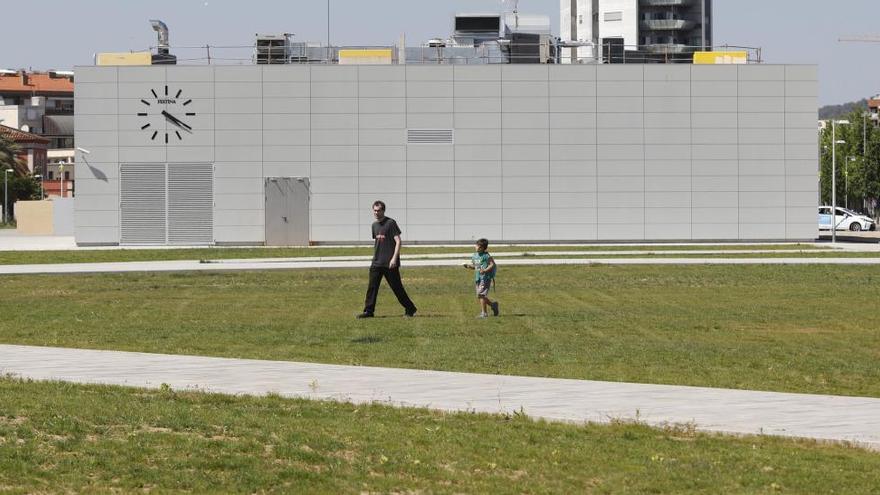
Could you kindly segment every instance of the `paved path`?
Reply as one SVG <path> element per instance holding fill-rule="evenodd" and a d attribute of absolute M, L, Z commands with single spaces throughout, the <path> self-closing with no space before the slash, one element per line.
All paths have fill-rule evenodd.
<path fill-rule="evenodd" d="M 494 413 L 521 411 L 532 417 L 565 422 L 608 422 L 612 419 L 641 421 L 651 425 L 692 423 L 701 431 L 740 434 L 764 434 L 849 442 L 880 451 L 880 399 L 748 391 L 691 387 L 508 376 L 382 368 L 86 350 L 7 345 L 0 345 L 0 372 L 41 380 L 61 380 L 80 383 L 96 383 L 155 388 L 165 383 L 178 390 L 192 389 L 233 394 L 264 394 L 272 392 L 291 397 L 385 403 L 397 406 L 425 407 L 445 411 L 472 411 Z"/>
<path fill-rule="evenodd" d="M 19 265 L 0 265 L 0 275 L 27 274 L 108 273 L 196 271 L 223 271 L 334 268 L 368 268 L 370 263 L 369 259 L 341 260 L 332 261 L 319 258 L 301 258 L 297 259 L 220 260 L 209 262 L 202 262 L 194 260 L 135 262 L 80 263 Z M 548 258 L 526 257 L 518 259 L 504 259 L 503 265 L 587 265 L 591 264 L 614 265 L 801 265 L 807 264 L 860 265 L 880 265 L 880 258 L 662 258 L 657 257 L 641 258 Z M 458 266 L 470 258 L 463 257 L 458 259 L 418 259 L 404 260 L 403 267 L 428 266 Z"/>

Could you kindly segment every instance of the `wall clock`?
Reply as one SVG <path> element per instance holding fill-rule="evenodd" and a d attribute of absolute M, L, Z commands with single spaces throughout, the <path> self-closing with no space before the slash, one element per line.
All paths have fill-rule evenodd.
<path fill-rule="evenodd" d="M 154 128 L 153 123 L 147 122 L 140 126 L 140 130 L 147 132 L 152 141 L 164 139 L 166 144 L 172 139 L 183 140 L 185 135 L 193 133 L 193 128 L 187 121 L 189 117 L 193 117 L 197 114 L 189 110 L 188 106 L 192 103 L 192 99 L 182 98 L 183 90 L 179 89 L 169 91 L 169 86 L 165 84 L 164 88 L 150 90 L 151 94 L 145 98 L 140 100 L 144 107 L 143 111 L 137 113 L 137 117 L 146 117 L 158 115 L 164 118 L 167 124 L 164 129 Z"/>

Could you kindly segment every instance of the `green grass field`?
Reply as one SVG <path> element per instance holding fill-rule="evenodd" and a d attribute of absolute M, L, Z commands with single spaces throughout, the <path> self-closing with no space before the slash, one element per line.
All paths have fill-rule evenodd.
<path fill-rule="evenodd" d="M 427 369 L 880 397 L 880 318 L 875 306 L 880 266 L 651 266 L 501 267 L 495 295 L 501 301 L 502 317 L 479 322 L 469 273 L 461 268 L 403 268 L 404 280 L 420 310 L 417 319 L 407 320 L 388 289 L 383 287 L 375 320 L 355 320 L 366 286 L 366 269 L 340 269 L 223 273 L 157 273 L 105 275 L 3 276 L 4 297 L 0 299 L 0 342 L 9 343 Z"/>
<path fill-rule="evenodd" d="M 689 493 L 871 494 L 880 486 L 880 455 L 854 448 L 769 437 L 735 438 L 698 434 L 685 424 L 660 430 L 632 424 L 570 425 L 534 422 L 522 417 L 439 413 L 422 410 L 285 399 L 273 396 L 261 398 L 48 383 L 0 379 L 0 492 L 11 494 L 42 493 L 150 493 L 154 492 L 239 493 Z"/>
<path fill-rule="evenodd" d="M 0 251 L 0 265 L 17 264 L 44 264 L 69 263 L 144 261 L 185 260 L 213 260 L 259 258 L 276 258 L 342 256 L 372 256 L 372 246 L 353 247 L 283 248 L 204 248 L 182 249 L 122 249 L 100 250 L 58 251 Z M 492 246 L 491 252 L 554 251 L 582 251 L 586 253 L 594 251 L 620 251 L 643 250 L 662 251 L 667 250 L 747 250 L 754 249 L 787 251 L 816 249 L 814 244 L 732 245 L 720 246 L 712 245 L 698 245 L 674 246 L 663 244 L 649 247 L 639 246 L 613 246 L 593 245 L 571 246 L 541 246 L 531 245 L 509 246 Z M 404 246 L 403 254 L 422 254 L 467 253 L 472 251 L 473 247 L 469 245 L 462 246 Z"/>

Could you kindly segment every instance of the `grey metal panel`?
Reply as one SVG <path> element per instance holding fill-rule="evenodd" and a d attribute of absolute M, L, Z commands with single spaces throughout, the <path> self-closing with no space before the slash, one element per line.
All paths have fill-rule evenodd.
<path fill-rule="evenodd" d="M 646 144 L 644 147 L 644 156 L 646 160 L 675 160 L 673 159 L 687 160 L 691 160 L 691 146 L 686 144 Z"/>
<path fill-rule="evenodd" d="M 720 113 L 727 112 L 734 113 L 738 111 L 738 98 L 734 97 L 724 97 L 719 96 L 715 97 L 691 97 L 691 111 L 695 113 Z"/>
<path fill-rule="evenodd" d="M 74 95 L 76 99 L 107 99 L 117 97 L 117 91 L 118 85 L 116 82 L 84 83 L 77 81 L 75 87 Z"/>
<path fill-rule="evenodd" d="M 808 239 L 817 239 L 819 235 L 818 230 L 818 226 L 814 223 L 795 224 L 789 221 L 786 225 L 786 238 L 795 240 Z"/>
<path fill-rule="evenodd" d="M 550 228 L 550 232 L 551 240 L 561 241 L 574 240 L 596 240 L 598 236 L 598 229 L 596 224 L 559 224 L 551 223 Z"/>
<path fill-rule="evenodd" d="M 263 111 L 263 102 L 261 98 L 219 98 L 214 101 L 214 113 L 219 114 L 251 114 Z M 266 106 L 265 111 L 271 114 L 272 107 Z"/>
<path fill-rule="evenodd" d="M 738 175 L 739 162 L 735 159 L 731 160 L 706 160 L 696 159 L 692 161 L 692 172 L 694 177 L 701 176 L 734 176 Z"/>
<path fill-rule="evenodd" d="M 597 113 L 549 113 L 549 127 L 552 129 L 593 129 L 597 127 Z M 608 117 L 610 114 L 603 114 L 603 117 Z M 554 99 L 551 98 L 551 104 Z"/>
<path fill-rule="evenodd" d="M 550 80 L 548 90 L 549 97 L 561 97 L 565 98 L 572 97 L 584 97 L 595 98 L 596 94 L 596 84 L 593 80 L 587 81 L 558 81 Z"/>
<path fill-rule="evenodd" d="M 691 94 L 689 82 L 673 81 L 646 81 L 644 84 L 644 96 L 649 97 L 685 97 L 689 98 Z"/>
<path fill-rule="evenodd" d="M 597 112 L 603 113 L 642 113 L 644 110 L 644 99 L 641 97 L 602 97 L 597 100 Z"/>
<path fill-rule="evenodd" d="M 358 114 L 358 98 L 339 97 L 331 98 L 311 97 L 311 112 L 314 114 L 324 113 L 329 114 Z"/>
<path fill-rule="evenodd" d="M 785 65 L 785 79 L 789 81 L 818 81 L 818 65 Z"/>
<path fill-rule="evenodd" d="M 549 183 L 550 191 L 554 193 L 562 192 L 565 193 L 588 192 L 596 192 L 598 185 L 598 178 L 595 176 L 551 176 Z"/>
<path fill-rule="evenodd" d="M 165 67 L 166 77 L 167 81 L 172 83 L 181 82 L 210 82 L 214 81 L 214 67 L 208 66 L 194 66 L 174 65 Z"/>
<path fill-rule="evenodd" d="M 742 192 L 778 192 L 785 191 L 786 187 L 786 176 L 771 176 L 767 175 L 761 176 L 746 176 L 741 174 L 739 178 L 739 190 Z"/>
<path fill-rule="evenodd" d="M 525 97 L 504 97 L 502 100 L 502 108 L 504 113 L 512 112 L 535 113 L 545 113 L 549 111 L 549 103 L 548 98 L 544 97 L 535 98 Z"/>
<path fill-rule="evenodd" d="M 542 129 L 503 129 L 502 143 L 506 145 L 545 145 L 549 144 L 549 131 L 546 127 Z M 547 146 L 543 146 L 542 149 L 546 158 L 548 151 Z M 524 159 L 533 159 L 531 158 L 521 158 Z"/>
<path fill-rule="evenodd" d="M 263 111 L 265 117 L 273 117 L 273 114 L 309 114 L 311 110 L 311 102 L 309 98 L 276 98 L 264 98 L 263 103 Z"/>
<path fill-rule="evenodd" d="M 785 90 L 786 83 L 781 80 L 776 80 L 772 81 L 740 81 L 738 84 L 738 97 L 775 97 L 780 98 L 786 96 Z"/>
<path fill-rule="evenodd" d="M 453 108 L 455 112 L 502 112 L 502 105 L 501 98 L 487 97 L 478 98 L 462 97 L 457 97 L 454 101 Z"/>
<path fill-rule="evenodd" d="M 817 217 L 817 209 L 815 205 L 788 207 L 786 207 L 786 222 L 790 224 L 812 223 L 814 229 L 817 229 L 816 221 Z"/>
<path fill-rule="evenodd" d="M 454 159 L 454 145 L 409 145 L 400 149 L 406 154 L 401 155 L 399 159 L 404 160 L 441 160 L 445 161 Z M 362 148 L 362 157 L 364 152 L 365 148 Z"/>
<path fill-rule="evenodd" d="M 691 212 L 691 221 L 695 224 L 705 223 L 708 224 L 739 224 L 739 208 L 726 208 L 708 207 L 704 206 L 699 208 L 693 208 Z"/>
<path fill-rule="evenodd" d="M 497 145 L 501 144 L 501 140 L 502 130 L 497 128 L 486 128 L 484 129 L 470 129 L 457 132 L 455 136 L 455 143 L 461 145 Z"/>
<path fill-rule="evenodd" d="M 91 131 L 77 130 L 76 132 L 77 144 L 83 146 L 109 147 L 116 146 L 117 142 L 117 134 L 113 132 L 97 131 Z"/>
<path fill-rule="evenodd" d="M 580 192 L 574 193 L 556 192 L 550 196 L 550 202 L 551 208 L 589 208 L 594 211 L 593 218 L 594 223 L 596 218 L 595 209 L 598 203 L 596 192 Z"/>
<path fill-rule="evenodd" d="M 311 65 L 311 82 L 353 81 L 358 81 L 358 67 L 354 66 L 326 65 L 327 66 L 317 65 Z"/>
<path fill-rule="evenodd" d="M 774 128 L 776 129 L 740 129 L 738 133 L 738 139 L 741 144 L 779 144 L 785 142 L 785 129 Z"/>
<path fill-rule="evenodd" d="M 75 75 L 76 83 L 113 83 L 117 82 L 117 67 L 95 66 L 75 66 Z"/>
<path fill-rule="evenodd" d="M 455 207 L 462 208 L 470 210 L 469 216 L 474 216 L 474 210 L 478 211 L 483 208 L 489 209 L 502 208 L 502 193 L 482 192 L 484 193 L 457 193 L 454 195 Z"/>
<path fill-rule="evenodd" d="M 215 210 L 214 227 L 218 228 L 236 226 L 263 226 L 265 223 L 265 215 L 263 210 Z"/>
<path fill-rule="evenodd" d="M 644 77 L 644 72 L 643 65 L 602 65 L 597 67 L 597 80 L 602 81 L 641 81 Z"/>
<path fill-rule="evenodd" d="M 530 226 L 541 225 L 547 225 L 549 222 L 549 209 L 546 196 L 542 198 L 538 195 L 515 194 L 510 200 L 506 194 L 503 202 L 505 202 L 504 221 L 505 229 L 509 226 L 517 226 L 525 224 L 530 224 Z M 532 197 L 536 199 L 528 199 Z"/>
<path fill-rule="evenodd" d="M 644 65 L 644 77 L 645 81 L 666 81 L 687 82 L 691 80 L 691 68 L 689 65 L 663 64 L 657 64 L 653 65 Z"/>
<path fill-rule="evenodd" d="M 311 96 L 317 98 L 354 98 L 358 97 L 358 83 L 355 81 L 322 81 L 318 82 L 314 81 L 311 84 Z"/>
<path fill-rule="evenodd" d="M 455 240 L 475 240 L 479 238 L 486 237 L 493 239 L 498 239 L 502 238 L 502 228 L 500 220 L 500 212 L 499 214 L 499 220 L 496 224 L 489 220 L 475 219 L 486 223 L 470 224 L 473 221 L 465 214 L 456 216 L 456 220 L 454 232 Z M 488 212 L 493 210 L 486 210 Z"/>
<path fill-rule="evenodd" d="M 309 66 L 283 65 L 277 66 L 273 65 L 262 66 L 262 82 L 298 82 L 309 81 L 311 78 L 311 70 Z"/>
<path fill-rule="evenodd" d="M 740 145 L 738 151 L 740 159 L 749 160 L 772 159 L 786 159 L 786 146 L 782 144 L 750 144 L 748 145 Z"/>
<path fill-rule="evenodd" d="M 817 98 L 814 96 L 810 96 L 806 97 L 786 97 L 784 100 L 784 104 L 785 112 L 810 112 L 815 111 L 818 107 Z"/>
<path fill-rule="evenodd" d="M 550 112 L 563 113 L 591 113 L 596 111 L 597 105 L 595 97 L 567 97 L 565 98 L 551 97 L 548 104 Z"/>
<path fill-rule="evenodd" d="M 357 131 L 357 143 L 361 145 L 402 145 L 406 144 L 406 133 L 401 129 L 361 129 Z"/>
<path fill-rule="evenodd" d="M 644 140 L 644 130 L 640 128 L 632 128 L 628 129 L 616 128 L 609 129 L 603 128 L 598 128 L 595 133 L 597 144 L 602 145 L 625 144 L 642 144 Z"/>
<path fill-rule="evenodd" d="M 407 96 L 405 81 L 365 82 L 361 81 L 358 85 L 357 89 L 359 98 L 388 98 L 393 97 L 402 98 Z"/>
<path fill-rule="evenodd" d="M 354 129 L 322 130 L 314 129 L 311 132 L 311 145 L 339 146 L 349 146 L 358 145 L 358 139 L 359 131 Z"/>
<path fill-rule="evenodd" d="M 457 194 L 471 193 L 475 194 L 486 193 L 499 193 L 503 192 L 503 188 L 500 175 L 492 178 L 495 180 L 487 181 L 485 177 L 481 176 L 477 178 L 471 177 L 460 177 L 454 178 L 454 192 Z"/>
<path fill-rule="evenodd" d="M 644 126 L 644 114 L 640 112 L 636 113 L 600 113 L 596 115 L 597 125 L 600 128 L 622 128 L 624 129 Z"/>
<path fill-rule="evenodd" d="M 309 97 L 311 94 L 311 86 L 309 82 L 264 82 L 262 84 L 262 94 L 264 98 L 282 98 Z"/>
<path fill-rule="evenodd" d="M 549 131 L 549 135 L 550 143 L 554 145 L 561 144 L 596 144 L 597 140 L 597 133 L 595 129 L 585 129 L 581 128 L 567 129 L 553 129 L 552 127 Z"/>
<path fill-rule="evenodd" d="M 454 116 L 454 127 L 458 129 L 479 129 L 487 127 L 501 127 L 501 113 L 456 113 Z"/>
<path fill-rule="evenodd" d="M 815 158 L 808 160 L 793 160 L 789 159 L 785 161 L 786 173 L 788 175 L 812 175 L 816 176 L 818 172 L 818 160 Z"/>
<path fill-rule="evenodd" d="M 627 224 L 621 223 L 618 219 L 618 223 L 598 224 L 598 240 L 644 240 L 644 224 Z"/>
<path fill-rule="evenodd" d="M 710 191 L 725 192 L 736 192 L 739 190 L 738 179 L 736 176 L 695 176 L 691 178 L 692 191 L 697 191 L 706 192 Z"/>
<path fill-rule="evenodd" d="M 262 176 L 261 166 L 261 162 L 221 162 L 215 164 L 215 178 L 257 178 Z"/>
<path fill-rule="evenodd" d="M 644 134 L 644 142 L 647 144 L 672 144 L 676 145 L 691 144 L 692 140 L 691 136 L 690 129 L 678 129 L 674 128 L 666 129 L 656 129 L 646 128 L 643 130 Z"/>
<path fill-rule="evenodd" d="M 817 111 L 811 112 L 795 113 L 791 112 L 784 114 L 784 126 L 793 129 L 812 129 L 815 133 L 817 124 Z"/>
<path fill-rule="evenodd" d="M 112 211 L 117 212 L 117 221 L 111 225 L 118 226 L 118 195 L 114 194 L 110 195 L 106 194 L 88 194 L 86 195 L 77 195 L 75 203 L 75 212 L 78 214 L 82 212 L 86 213 L 94 211 Z"/>
<path fill-rule="evenodd" d="M 549 68 L 549 76 L 552 81 L 596 81 L 597 66 L 587 65 L 551 65 Z"/>
<path fill-rule="evenodd" d="M 680 112 L 690 112 L 691 101 L 689 97 L 678 97 L 669 96 L 665 97 L 644 97 L 644 112 L 656 112 L 660 113 L 669 112 L 673 113 Z"/>
<path fill-rule="evenodd" d="M 406 65 L 406 77 L 407 81 L 424 81 L 428 82 L 439 81 L 452 81 L 453 77 L 453 66 L 441 66 L 419 65 Z"/>
<path fill-rule="evenodd" d="M 692 125 L 692 113 L 676 112 L 653 113 L 647 112 L 643 116 L 645 129 L 653 128 L 658 129 L 690 129 Z M 735 126 L 735 114 L 731 114 L 734 116 L 734 128 Z"/>
<path fill-rule="evenodd" d="M 692 177 L 688 176 L 674 175 L 648 175 L 646 169 L 645 184 L 645 192 L 686 193 L 690 193 L 693 188 L 692 183 Z"/>
<path fill-rule="evenodd" d="M 567 224 L 571 225 L 578 224 L 595 224 L 596 220 L 596 213 L 594 208 L 556 208 L 550 210 L 550 224 Z"/>
<path fill-rule="evenodd" d="M 734 160 L 738 159 L 738 148 L 734 145 L 704 145 L 696 144 L 692 146 L 692 157 L 696 160 Z"/>
<path fill-rule="evenodd" d="M 120 83 L 129 82 L 164 82 L 166 78 L 165 66 L 151 66 L 147 67 L 139 66 L 120 66 L 116 68 L 118 73 L 118 80 Z"/>
<path fill-rule="evenodd" d="M 322 226 L 316 225 L 312 227 L 313 237 L 316 241 L 330 242 L 347 241 L 349 242 L 353 239 L 357 239 L 359 232 L 364 228 L 360 225 L 328 226 Z"/>
<path fill-rule="evenodd" d="M 747 97 L 749 98 L 739 97 L 738 110 L 741 113 L 774 113 L 785 112 L 785 99 L 780 97 Z"/>
<path fill-rule="evenodd" d="M 726 208 L 739 207 L 739 194 L 734 191 L 729 192 L 707 191 L 700 191 L 694 190 L 691 195 L 692 199 L 692 207 L 696 209 L 699 208 Z"/>
<path fill-rule="evenodd" d="M 512 81 L 505 79 L 501 84 L 501 96 L 506 98 L 511 97 L 528 97 L 532 98 L 543 97 L 548 97 L 548 83 L 546 79 L 537 81 Z"/>
<path fill-rule="evenodd" d="M 546 113 L 517 113 L 505 111 L 502 117 L 502 126 L 506 129 L 524 129 L 543 128 L 549 126 L 549 115 Z"/>
<path fill-rule="evenodd" d="M 742 239 L 766 239 L 770 240 L 775 239 L 785 239 L 785 227 L 784 223 L 774 224 L 750 224 L 744 223 L 740 225 L 740 234 Z"/>
<path fill-rule="evenodd" d="M 735 81 L 738 79 L 737 70 L 737 66 L 733 65 L 695 65 L 691 67 L 692 71 L 692 80 L 697 81 Z"/>
<path fill-rule="evenodd" d="M 218 66 L 214 66 L 214 80 L 218 82 L 262 82 L 263 73 L 260 67 L 250 66 Z"/>
<path fill-rule="evenodd" d="M 119 232 L 118 227 L 114 226 L 90 227 L 76 225 L 75 230 L 75 240 L 78 245 L 91 244 L 118 244 L 119 240 Z"/>
<path fill-rule="evenodd" d="M 265 145 L 261 148 L 263 152 L 262 157 L 263 162 L 307 162 L 313 158 L 314 148 L 307 146 L 275 146 Z M 220 147 L 217 149 L 219 154 Z"/>
<path fill-rule="evenodd" d="M 312 145 L 310 151 L 312 161 L 358 161 L 358 146 L 322 146 Z"/>
<path fill-rule="evenodd" d="M 745 64 L 743 65 L 737 65 L 738 77 L 739 81 L 764 81 L 785 80 L 785 66 L 781 65 L 757 64 Z"/>
<path fill-rule="evenodd" d="M 311 198 L 311 207 L 313 211 L 325 209 L 354 210 L 359 210 L 358 194 L 354 194 L 316 193 L 313 190 Z"/>
<path fill-rule="evenodd" d="M 388 114 L 359 114 L 357 122 L 360 129 L 397 129 L 402 130 L 406 128 L 406 114 L 390 113 Z"/>
<path fill-rule="evenodd" d="M 738 224 L 704 224 L 694 223 L 692 226 L 692 239 L 697 240 L 730 240 L 739 239 L 739 228 Z"/>
<path fill-rule="evenodd" d="M 637 176 L 644 177 L 646 162 L 643 160 L 599 160 L 597 163 L 597 170 L 599 175 L 610 176 Z"/>
<path fill-rule="evenodd" d="M 600 81 L 596 83 L 596 90 L 598 98 L 623 97 L 644 97 L 644 82 L 640 80 L 635 81 Z"/>
<path fill-rule="evenodd" d="M 621 193 L 643 192 L 645 187 L 643 176 L 619 176 L 603 175 L 601 174 L 598 176 L 597 189 L 600 195 L 612 192 L 616 193 L 623 192 Z M 644 195 L 638 199 L 640 206 L 644 202 Z"/>
<path fill-rule="evenodd" d="M 215 210 L 256 210 L 263 211 L 265 202 L 264 194 L 215 194 Z M 215 229 L 215 238 L 217 233 Z"/>
<path fill-rule="evenodd" d="M 169 145 L 167 149 L 167 160 L 181 162 L 213 162 L 215 150 L 214 146 L 195 146 L 191 147 L 185 146 L 173 146 Z"/>
<path fill-rule="evenodd" d="M 507 177 L 534 177 L 536 182 L 548 179 L 549 171 L 549 161 L 545 160 L 522 160 L 508 159 L 503 162 L 503 175 Z"/>
<path fill-rule="evenodd" d="M 734 112 L 729 113 L 695 113 L 691 114 L 693 128 L 717 128 L 734 129 L 731 132 L 735 133 L 739 123 L 738 114 Z"/>
<path fill-rule="evenodd" d="M 414 128 L 429 129 L 433 128 L 440 129 L 450 129 L 454 127 L 454 113 L 411 113 L 406 115 L 407 125 L 410 128 Z"/>
<path fill-rule="evenodd" d="M 264 182 L 262 177 L 256 176 L 250 177 L 238 177 L 234 178 L 222 177 L 215 177 L 214 182 L 214 194 L 234 194 L 238 193 L 253 194 L 261 194 L 264 190 Z"/>
<path fill-rule="evenodd" d="M 645 224 L 645 239 L 674 240 L 688 240 L 692 239 L 691 227 L 691 223 L 667 223 L 661 224 Z M 670 221 L 689 221 L 689 217 L 672 217 Z"/>
<path fill-rule="evenodd" d="M 455 177 L 455 162 L 451 160 L 447 161 L 414 161 L 400 162 L 399 165 L 392 168 L 388 168 L 385 162 L 379 162 L 386 171 L 386 175 L 405 175 L 409 177 Z M 361 161 L 361 175 L 367 175 L 364 170 L 364 163 Z M 467 178 L 468 182 L 473 179 Z"/>
<path fill-rule="evenodd" d="M 781 175 L 786 175 L 785 160 L 739 160 L 739 170 L 741 175 L 746 176 Z"/>
<path fill-rule="evenodd" d="M 406 109 L 408 113 L 453 113 L 454 105 L 452 97 L 416 97 L 411 95 L 406 101 Z"/>
<path fill-rule="evenodd" d="M 706 145 L 734 145 L 739 143 L 739 137 L 736 130 L 718 128 L 695 128 L 691 132 L 691 137 L 693 144 Z"/>
<path fill-rule="evenodd" d="M 356 114 L 313 114 L 311 117 L 311 130 L 358 129 L 358 122 L 359 116 Z"/>
<path fill-rule="evenodd" d="M 409 155 L 414 158 L 419 154 L 415 151 L 411 145 L 408 151 L 406 146 L 360 146 L 358 159 L 365 161 L 406 161 Z M 426 146 L 433 150 L 441 150 L 447 147 L 435 146 Z M 437 159 L 446 159 L 440 157 L 443 153 L 438 153 Z"/>
<path fill-rule="evenodd" d="M 454 179 L 451 177 L 407 177 L 404 183 L 405 191 L 409 193 L 450 193 L 454 192 Z"/>
<path fill-rule="evenodd" d="M 501 67 L 497 63 L 496 65 L 479 65 L 467 66 L 457 65 L 453 66 L 455 81 L 501 81 Z"/>
<path fill-rule="evenodd" d="M 732 81 L 693 81 L 691 84 L 691 97 L 738 97 L 738 84 L 736 80 Z"/>
<path fill-rule="evenodd" d="M 659 176 L 663 175 L 676 176 L 690 176 L 692 166 L 690 160 L 659 160 L 653 159 L 644 161 L 644 168 L 646 176 Z"/>
<path fill-rule="evenodd" d="M 451 98 L 454 92 L 453 82 L 421 81 L 408 80 L 406 87 L 406 95 L 410 98 Z"/>
<path fill-rule="evenodd" d="M 311 140 L 311 130 L 305 129 L 298 129 L 296 130 L 268 130 L 262 131 L 262 143 L 269 146 L 290 145 L 305 146 L 310 144 Z"/>
<path fill-rule="evenodd" d="M 455 223 L 455 214 L 453 210 L 445 209 L 435 209 L 407 208 L 407 223 L 410 229 L 418 225 L 451 225 Z"/>
<path fill-rule="evenodd" d="M 336 177 L 332 178 L 314 178 L 311 185 L 312 194 L 336 193 L 334 194 L 348 194 L 355 193 L 358 189 L 358 182 L 357 177 Z"/>
<path fill-rule="evenodd" d="M 78 227 L 103 227 L 119 225 L 119 210 L 100 210 L 90 211 L 77 209 L 74 214 L 74 225 Z"/>
<path fill-rule="evenodd" d="M 262 147 L 255 146 L 245 147 L 219 147 L 219 145 L 215 151 L 215 162 L 258 162 L 262 160 L 263 151 Z"/>
<path fill-rule="evenodd" d="M 780 191 L 762 192 L 749 192 L 741 191 L 739 194 L 739 205 L 742 211 L 747 208 L 751 208 L 756 209 L 755 213 L 761 213 L 757 210 L 764 208 L 771 210 L 775 208 L 782 210 L 785 206 L 785 195 L 780 193 Z M 755 223 L 762 223 L 768 220 L 762 219 Z"/>
<path fill-rule="evenodd" d="M 358 67 L 358 78 L 360 82 L 385 81 L 403 81 L 406 79 L 405 66 L 373 66 L 366 65 Z"/>
<path fill-rule="evenodd" d="M 691 221 L 691 209 L 689 205 L 689 197 L 685 197 L 683 201 L 676 201 L 683 204 L 683 206 L 677 207 L 661 206 L 663 202 L 657 202 L 661 205 L 653 206 L 649 202 L 646 206 L 645 215 L 646 224 L 655 226 L 676 225 L 689 225 Z"/>
<path fill-rule="evenodd" d="M 546 81 L 549 77 L 548 65 L 518 64 L 513 64 L 509 65 L 503 64 L 501 67 L 501 79 L 507 81 L 511 80 L 522 81 Z"/>
<path fill-rule="evenodd" d="M 147 162 L 165 162 L 167 158 L 167 151 L 165 146 L 157 146 L 153 147 L 118 147 L 118 156 L 119 162 L 132 162 L 136 161 Z M 81 192 L 79 181 L 77 184 L 77 193 Z M 95 148 L 87 148 L 91 150 Z M 82 146 L 86 146 L 84 143 Z"/>
<path fill-rule="evenodd" d="M 411 194 L 407 195 L 407 207 L 422 208 L 454 208 L 454 195 L 450 193 L 419 193 L 417 194 Z"/>
<path fill-rule="evenodd" d="M 785 191 L 802 192 L 816 192 L 818 189 L 817 185 L 818 179 L 816 175 L 800 175 L 798 176 L 790 175 L 784 177 L 785 181 Z"/>
<path fill-rule="evenodd" d="M 786 144 L 811 144 L 818 148 L 818 136 L 816 132 L 808 129 L 797 129 L 787 128 L 784 133 L 786 135 L 784 140 Z"/>
<path fill-rule="evenodd" d="M 116 115 L 118 112 L 118 99 L 83 99 L 75 98 L 76 115 Z"/>
<path fill-rule="evenodd" d="M 215 130 L 214 134 L 216 138 L 217 143 L 223 146 L 258 146 L 263 144 L 263 130 L 250 130 L 238 129 L 236 130 Z"/>
<path fill-rule="evenodd" d="M 294 175 L 303 176 L 307 175 L 313 178 L 324 177 L 348 177 L 356 175 L 359 173 L 359 166 L 358 162 L 350 162 L 342 161 L 340 162 L 309 162 L 308 173 L 299 173 Z M 292 176 L 295 174 L 284 174 L 274 173 L 275 176 Z M 362 169 L 360 173 L 364 175 L 375 175 L 365 173 Z"/>
<path fill-rule="evenodd" d="M 550 161 L 587 160 L 591 160 L 597 158 L 597 145 L 554 145 L 550 147 Z"/>
<path fill-rule="evenodd" d="M 482 178 L 489 177 L 499 177 L 502 173 L 502 163 L 500 160 L 500 147 L 496 147 L 498 150 L 498 160 L 472 160 L 462 159 L 458 153 L 458 149 L 456 149 L 456 159 L 454 163 L 455 171 L 455 177 L 470 181 L 473 181 L 472 177 L 478 177 Z"/>
<path fill-rule="evenodd" d="M 634 145 L 605 145 L 599 144 L 597 151 L 597 160 L 636 160 L 644 158 L 645 148 L 642 144 Z"/>

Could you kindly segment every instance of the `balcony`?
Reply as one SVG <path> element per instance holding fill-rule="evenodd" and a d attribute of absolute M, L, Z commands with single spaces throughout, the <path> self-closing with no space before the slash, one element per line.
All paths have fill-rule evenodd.
<path fill-rule="evenodd" d="M 694 0 L 640 0 L 640 5 L 650 7 L 659 7 L 682 6 L 687 6 L 692 4 Z"/>
<path fill-rule="evenodd" d="M 647 19 L 641 21 L 642 29 L 657 31 L 689 30 L 693 29 L 697 23 L 693 21 L 681 19 Z"/>

